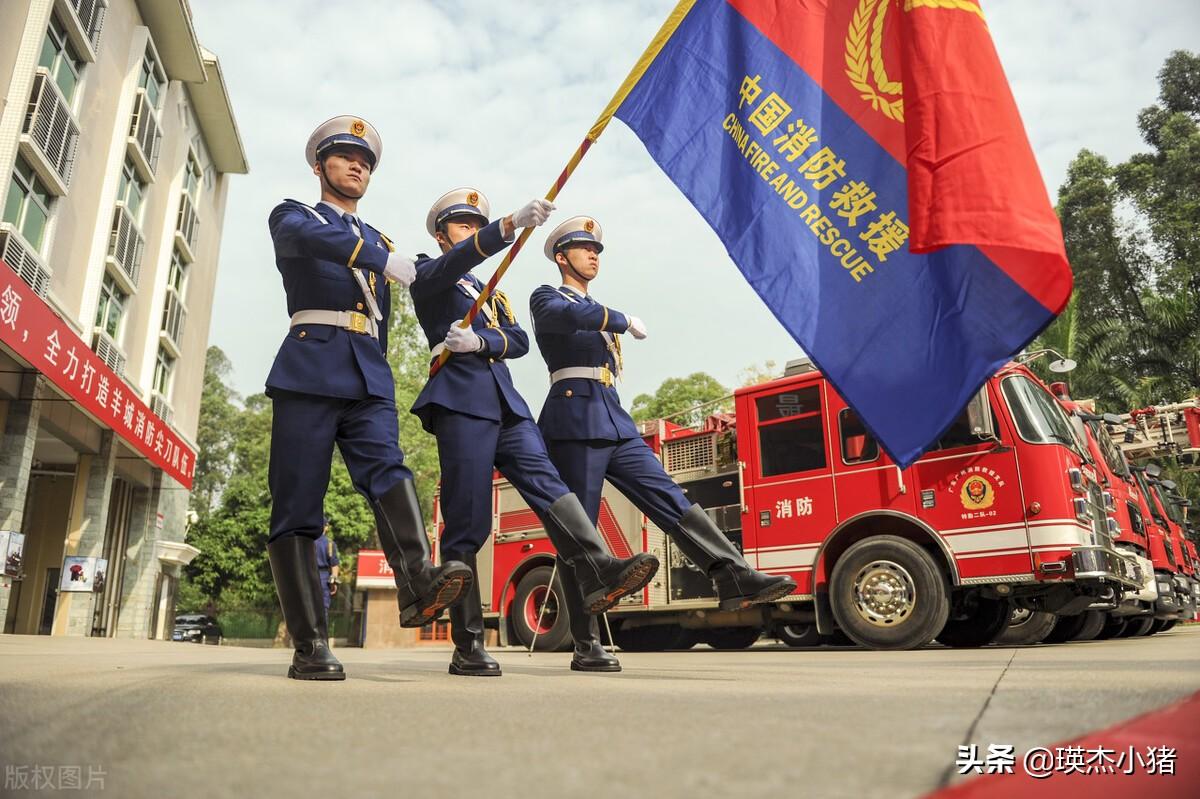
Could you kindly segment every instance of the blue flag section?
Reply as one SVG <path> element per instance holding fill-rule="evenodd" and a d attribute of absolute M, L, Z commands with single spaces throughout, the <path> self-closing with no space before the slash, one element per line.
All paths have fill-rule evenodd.
<path fill-rule="evenodd" d="M 909 249 L 909 200 L 907 167 L 843 110 L 823 85 L 725 0 L 697 0 L 614 112 L 643 141 L 650 154 L 717 232 L 739 270 L 771 311 L 862 418 L 897 464 L 908 467 L 952 422 L 984 381 L 1053 319 L 1055 313 L 1028 292 L 978 246 L 957 243 L 923 255 Z"/>

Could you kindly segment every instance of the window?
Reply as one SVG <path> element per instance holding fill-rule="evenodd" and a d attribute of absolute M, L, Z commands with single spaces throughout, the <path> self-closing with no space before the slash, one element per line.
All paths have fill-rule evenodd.
<path fill-rule="evenodd" d="M 1082 457 L 1088 457 L 1078 441 L 1062 408 L 1050 394 L 1027 377 L 1020 375 L 1004 379 L 1002 389 L 1014 416 L 1018 431 L 1022 438 L 1031 443 L 1058 443 L 1067 446 Z"/>
<path fill-rule="evenodd" d="M 172 377 L 175 365 L 175 360 L 161 346 L 158 350 L 153 380 L 152 390 L 164 398 L 168 397 L 171 386 Z"/>
<path fill-rule="evenodd" d="M 103 279 L 97 311 L 95 326 L 103 330 L 111 338 L 118 342 L 124 314 L 129 297 L 117 285 L 115 280 L 110 274 L 106 273 Z"/>
<path fill-rule="evenodd" d="M 870 433 L 855 412 L 850 409 L 844 409 L 839 415 L 839 424 L 843 461 L 848 464 L 864 463 L 876 460 L 879 455 L 879 448 L 878 443 Z"/>
<path fill-rule="evenodd" d="M 141 211 L 147 186 L 140 178 L 131 160 L 126 157 L 122 171 L 118 191 L 117 200 L 124 203 L 131 216 L 140 226 L 141 222 Z"/>
<path fill-rule="evenodd" d="M 195 156 L 193 153 L 189 153 L 184 175 L 183 186 L 183 190 L 194 202 L 198 201 L 199 191 L 202 176 L 202 172 Z"/>
<path fill-rule="evenodd" d="M 761 397 L 756 400 L 759 427 L 758 434 L 762 476 L 766 477 L 825 468 L 826 462 L 822 419 L 820 409 L 820 391 L 816 385 L 795 391 Z"/>
<path fill-rule="evenodd" d="M 67 37 L 66 32 L 56 13 L 53 13 L 44 40 L 38 66 L 46 68 L 61 91 L 68 104 L 72 104 L 83 62 L 72 44 Z"/>
<path fill-rule="evenodd" d="M 145 90 L 147 99 L 156 111 L 160 108 L 163 97 L 165 93 L 166 81 L 156 56 L 149 45 L 142 62 L 138 85 Z"/>
<path fill-rule="evenodd" d="M 18 154 L 15 163 L 14 170 L 7 196 L 3 219 L 17 229 L 33 250 L 40 252 L 52 204 L 52 195 L 24 158 Z"/>
<path fill-rule="evenodd" d="M 174 289 L 182 300 L 187 274 L 187 266 L 184 262 L 181 255 L 178 250 L 173 248 L 171 262 L 169 267 L 168 280 L 168 289 Z"/>

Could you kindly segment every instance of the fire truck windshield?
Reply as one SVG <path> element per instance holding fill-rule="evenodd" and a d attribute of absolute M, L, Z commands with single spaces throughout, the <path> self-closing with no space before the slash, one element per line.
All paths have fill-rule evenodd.
<path fill-rule="evenodd" d="M 1164 489 L 1163 483 L 1156 481 L 1153 484 L 1153 489 L 1162 507 L 1170 520 L 1181 526 L 1185 524 L 1182 515 L 1181 510 Z"/>
<path fill-rule="evenodd" d="M 1083 448 L 1077 439 L 1064 411 L 1051 395 L 1033 381 L 1023 375 L 1015 375 L 1004 379 L 1002 384 L 1003 392 L 1015 419 L 1019 434 L 1026 441 L 1037 444 L 1059 443 L 1066 446 L 1082 458 L 1088 459 Z"/>
<path fill-rule="evenodd" d="M 1128 465 L 1123 454 L 1110 435 L 1102 422 L 1098 420 L 1088 421 L 1087 425 L 1096 441 L 1107 465 L 1114 474 L 1123 478 L 1129 478 Z"/>
<path fill-rule="evenodd" d="M 1139 469 L 1135 473 L 1138 486 L 1154 519 L 1161 525 L 1165 526 L 1166 522 L 1157 500 L 1157 496 L 1149 482 L 1143 469 Z"/>

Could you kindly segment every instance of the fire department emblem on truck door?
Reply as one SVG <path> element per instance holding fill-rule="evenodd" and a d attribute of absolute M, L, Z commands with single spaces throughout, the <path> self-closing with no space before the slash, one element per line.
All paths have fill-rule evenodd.
<path fill-rule="evenodd" d="M 978 510 L 988 508 L 995 502 L 995 492 L 993 486 L 987 479 L 979 475 L 973 475 L 964 481 L 960 495 L 963 507 L 969 510 Z"/>

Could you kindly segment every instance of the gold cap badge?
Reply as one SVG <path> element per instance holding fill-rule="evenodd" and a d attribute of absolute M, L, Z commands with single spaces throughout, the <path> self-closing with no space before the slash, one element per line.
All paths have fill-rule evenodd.
<path fill-rule="evenodd" d="M 350 127 L 350 133 L 355 136 L 361 138 L 365 132 L 365 123 L 361 120 L 354 120 Z"/>
<path fill-rule="evenodd" d="M 472 192 L 467 195 L 466 200 L 466 204 L 473 206 L 478 206 L 479 198 L 479 194 L 476 192 Z"/>
<path fill-rule="evenodd" d="M 584 222 L 583 227 L 584 231 L 590 234 L 594 231 L 595 225 L 594 221 L 589 219 Z"/>

